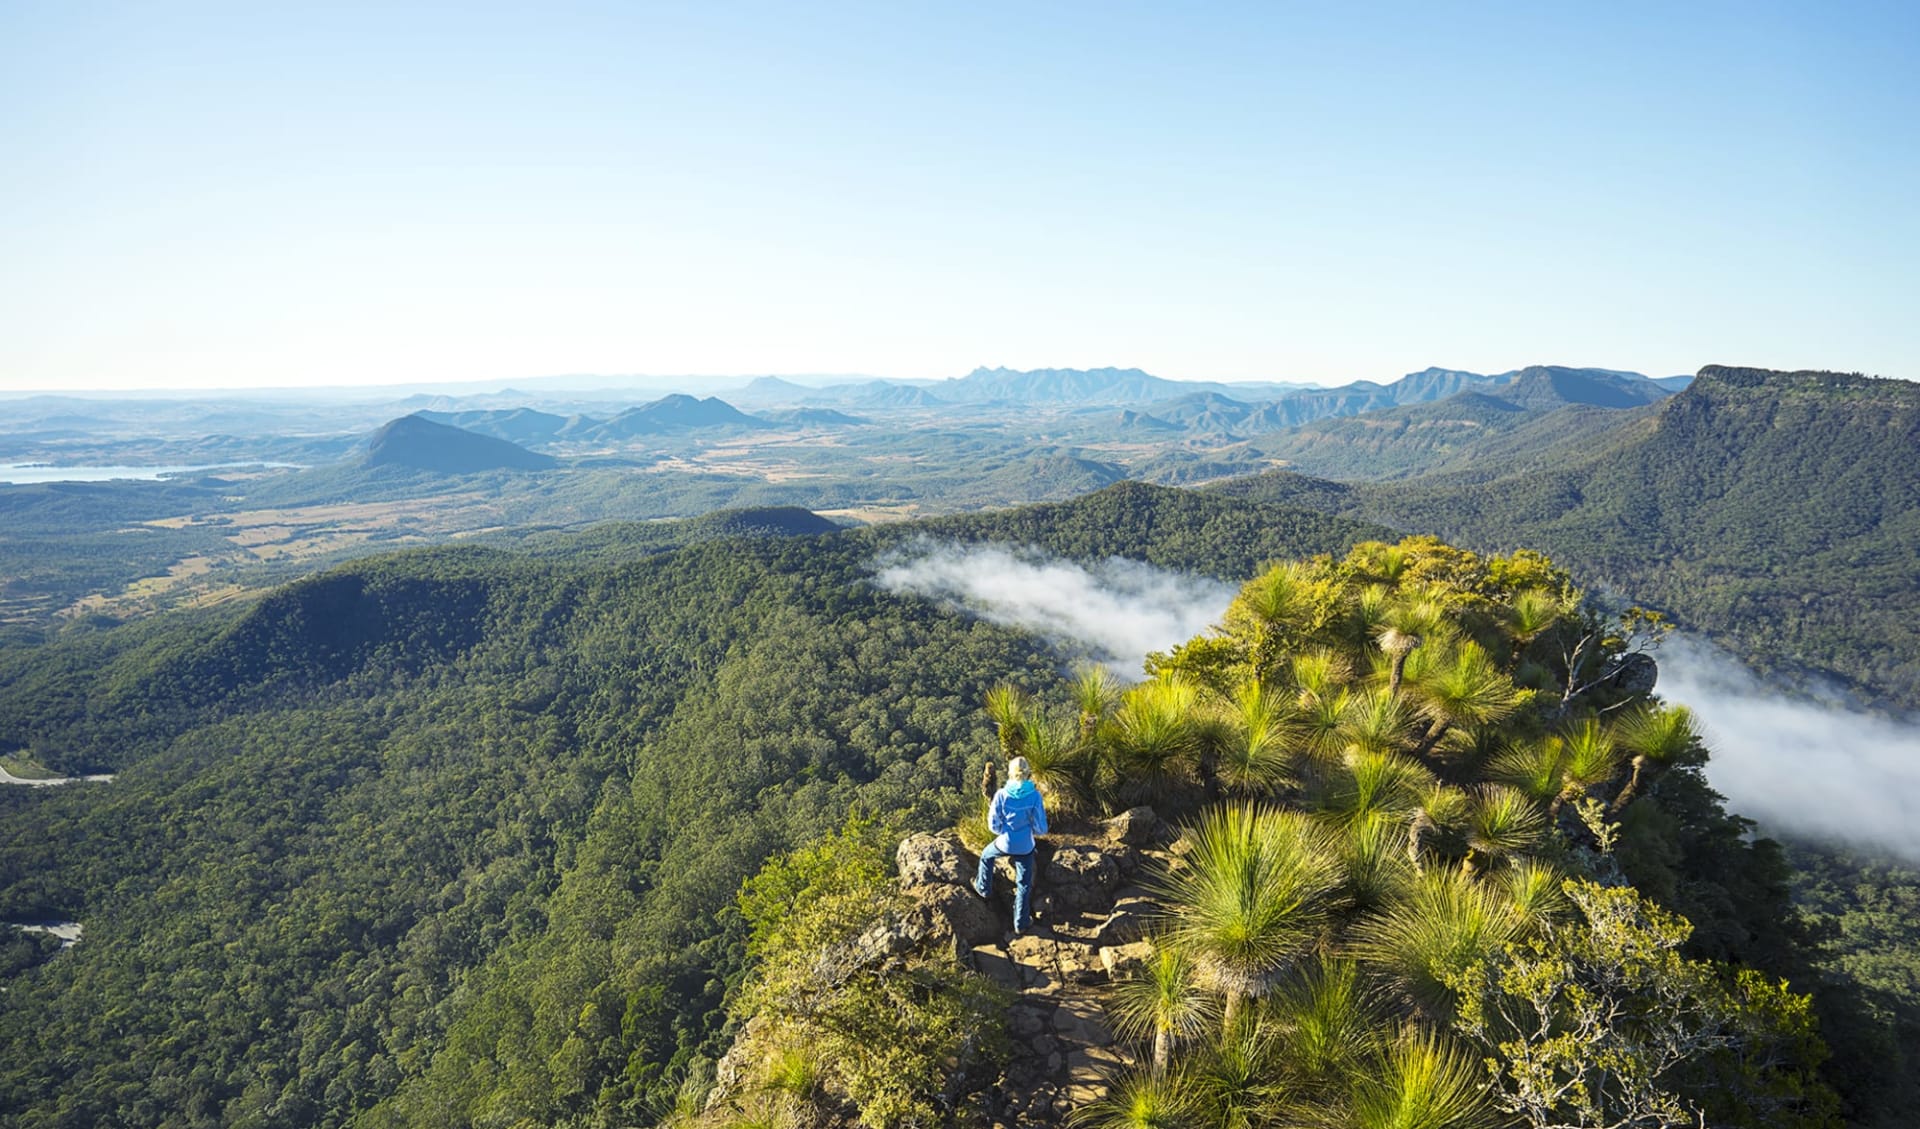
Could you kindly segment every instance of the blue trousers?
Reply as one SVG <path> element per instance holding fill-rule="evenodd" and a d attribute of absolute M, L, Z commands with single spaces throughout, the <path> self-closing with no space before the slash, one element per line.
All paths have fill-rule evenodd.
<path fill-rule="evenodd" d="M 1034 853 L 1011 854 L 1001 850 L 996 842 L 988 845 L 982 852 L 974 889 L 984 898 L 992 898 L 994 874 L 993 860 L 1002 857 L 1008 858 L 1015 869 L 1014 926 L 1016 932 L 1027 932 L 1031 926 L 1031 906 L 1035 869 Z"/>

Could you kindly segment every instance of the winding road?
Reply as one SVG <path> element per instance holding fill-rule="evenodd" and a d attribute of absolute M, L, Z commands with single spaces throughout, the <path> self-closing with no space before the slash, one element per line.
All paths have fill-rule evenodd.
<path fill-rule="evenodd" d="M 77 777 L 25 778 L 15 776 L 0 766 L 0 784 L 36 787 L 46 787 L 85 782 L 111 782 L 114 778 L 114 774 L 100 774 Z"/>

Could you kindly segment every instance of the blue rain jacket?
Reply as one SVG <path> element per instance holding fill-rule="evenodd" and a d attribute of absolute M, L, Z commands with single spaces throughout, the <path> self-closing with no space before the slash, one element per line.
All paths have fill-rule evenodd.
<path fill-rule="evenodd" d="M 1044 802 L 1037 786 L 1031 780 L 1010 782 L 996 793 L 991 802 L 989 814 L 989 829 L 999 834 L 994 844 L 1003 852 L 1012 855 L 1025 855 L 1034 851 L 1034 835 L 1047 833 L 1048 827 Z"/>

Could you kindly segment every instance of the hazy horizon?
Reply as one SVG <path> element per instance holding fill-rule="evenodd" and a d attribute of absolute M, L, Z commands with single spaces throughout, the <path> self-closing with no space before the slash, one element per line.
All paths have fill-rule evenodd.
<path fill-rule="evenodd" d="M 266 385 L 64 388 L 10 388 L 0 384 L 0 400 L 52 395 L 85 398 L 141 397 L 171 399 L 235 397 L 308 398 L 335 394 L 351 396 L 410 395 L 481 396 L 523 391 L 529 395 L 611 391 L 629 388 L 639 391 L 685 392 L 712 395 L 743 388 L 757 379 L 772 378 L 815 388 L 880 380 L 924 387 L 962 378 L 976 370 L 972 368 L 943 377 L 901 377 L 882 374 L 779 372 L 729 373 L 602 373 L 546 374 L 478 380 L 455 377 L 382 383 L 329 383 Z M 1148 371 L 1148 375 L 1179 383 L 1246 385 L 1290 384 L 1305 388 L 1339 387 L 1326 381 L 1267 379 L 1218 380 L 1170 375 Z M 1466 372 L 1457 366 L 1433 365 L 1403 373 L 1356 378 L 1386 385 L 1430 368 Z M 1537 362 L 1483 373 L 1490 376 L 1540 365 L 1627 371 L 1611 365 L 1562 365 L 1557 362 Z M 1140 369 L 1132 365 L 1047 366 L 1061 371 L 1120 370 Z M 1645 372 L 1652 379 L 1694 374 L 1692 370 L 1671 373 Z"/>

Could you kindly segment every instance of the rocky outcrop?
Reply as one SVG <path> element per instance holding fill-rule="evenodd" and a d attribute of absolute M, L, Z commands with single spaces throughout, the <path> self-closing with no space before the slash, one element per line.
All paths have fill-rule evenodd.
<path fill-rule="evenodd" d="M 1136 1050 L 1120 1042 L 1107 1024 L 1103 1002 L 1107 984 L 1134 972 L 1153 952 L 1148 938 L 1158 905 L 1141 881 L 1152 869 L 1178 865 L 1170 848 L 1171 831 L 1150 808 L 1138 807 L 1079 833 L 1049 836 L 1038 845 L 1034 930 L 1016 936 L 1011 929 L 1012 864 L 999 862 L 993 900 L 981 899 L 972 888 L 979 861 L 954 833 L 911 835 L 899 844 L 895 859 L 904 905 L 848 942 L 822 954 L 815 973 L 828 982 L 859 969 L 905 966 L 911 959 L 943 952 L 1005 989 L 1011 1000 L 1006 1019 L 1013 1052 L 997 1078 L 965 1080 L 966 1095 L 954 1095 L 955 1108 L 971 1112 L 962 1122 L 983 1129 L 1066 1125 L 1072 1113 L 1104 1096 L 1115 1077 L 1138 1064 Z M 745 1063 L 757 1060 L 755 1023 L 749 1022 L 719 1070 L 713 1102 L 741 1087 Z"/>

